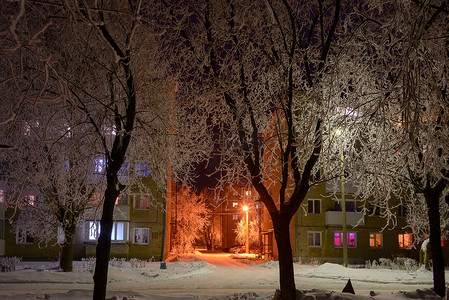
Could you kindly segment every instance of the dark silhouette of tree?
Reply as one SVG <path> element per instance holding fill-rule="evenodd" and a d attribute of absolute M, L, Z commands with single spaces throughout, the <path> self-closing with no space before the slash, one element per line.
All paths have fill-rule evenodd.
<path fill-rule="evenodd" d="M 220 150 L 221 159 L 219 168 L 222 172 L 221 183 L 233 182 L 233 178 L 245 177 L 249 179 L 270 214 L 279 251 L 281 299 L 295 299 L 292 252 L 289 234 L 289 224 L 310 188 L 315 182 L 311 175 L 317 171 L 318 161 L 325 150 L 323 146 L 324 132 L 330 121 L 328 111 L 339 104 L 325 93 L 321 81 L 332 67 L 332 59 L 341 51 L 343 39 L 349 36 L 359 21 L 350 17 L 351 7 L 355 4 L 343 1 L 277 1 L 254 2 L 238 1 L 213 1 L 205 0 L 188 4 L 183 2 L 163 3 L 172 17 L 166 17 L 166 27 L 176 29 L 167 33 L 166 53 L 172 57 L 182 80 L 178 93 L 189 100 L 199 98 L 209 100 L 211 120 L 219 128 L 223 128 Z"/>

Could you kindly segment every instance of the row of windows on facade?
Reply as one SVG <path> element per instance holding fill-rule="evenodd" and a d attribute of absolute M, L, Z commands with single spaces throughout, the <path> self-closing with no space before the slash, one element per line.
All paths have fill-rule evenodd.
<path fill-rule="evenodd" d="M 408 249 L 412 247 L 413 243 L 413 235 L 411 234 L 403 233 L 398 235 L 398 244 L 399 248 L 404 249 Z M 322 247 L 322 232 L 315 232 L 308 232 L 308 247 Z M 383 233 L 370 233 L 369 238 L 369 244 L 370 248 L 383 248 Z M 347 247 L 352 248 L 357 248 L 357 232 L 348 232 L 347 235 Z M 334 248 L 340 248 L 344 245 L 343 241 L 343 237 L 344 237 L 342 232 L 334 232 Z"/>
<path fill-rule="evenodd" d="M 150 164 L 149 162 L 141 161 L 137 161 L 135 164 L 135 174 L 138 176 L 143 176 L 148 177 L 151 175 L 150 170 Z M 106 170 L 106 162 L 104 158 L 100 157 L 95 159 L 94 160 L 94 173 L 97 174 L 103 174 Z M 120 171 L 119 169 L 118 175 L 121 176 L 125 177 L 129 175 L 129 166 L 128 162 L 125 161 L 122 165 Z"/>
<path fill-rule="evenodd" d="M 151 198 L 150 194 L 133 194 L 132 196 L 134 200 L 133 202 L 134 206 L 133 205 L 134 209 L 146 209 L 146 210 L 150 209 Z M 36 205 L 36 200 L 34 195 L 24 195 L 24 204 L 32 206 Z M 122 195 L 117 198 L 115 202 L 116 205 L 128 205 L 128 195 Z M 103 195 L 98 193 L 94 195 L 93 203 L 100 203 Z M 0 189 L 0 204 L 4 202 L 3 193 Z"/>
<path fill-rule="evenodd" d="M 113 225 L 111 236 L 111 243 L 123 243 L 129 241 L 129 222 L 116 221 Z M 148 245 L 150 240 L 150 228 L 146 227 L 135 227 L 131 229 L 132 234 L 132 238 L 131 240 L 133 244 L 144 245 Z M 88 221 L 86 226 L 88 226 L 88 233 L 86 237 L 86 242 L 96 242 L 99 236 L 100 232 L 100 226 L 99 221 Z M 17 228 L 16 235 L 16 244 L 30 244 L 34 243 L 34 238 L 33 234 L 25 229 Z M 58 236 L 57 234 L 58 243 L 61 244 L 64 242 L 64 234 L 61 228 L 58 228 Z M 156 231 L 151 231 L 151 239 L 158 239 L 160 234 Z"/>
<path fill-rule="evenodd" d="M 117 221 L 118 222 L 114 222 L 113 229 L 111 235 L 111 242 L 124 242 L 128 241 L 129 223 Z M 150 238 L 150 228 L 146 227 L 135 227 L 130 231 L 133 233 L 132 238 L 132 242 L 135 244 L 141 244 L 148 245 Z M 88 233 L 87 240 L 92 242 L 97 240 L 99 236 L 100 232 L 100 225 L 98 221 L 88 221 Z M 151 233 L 151 239 L 158 239 L 159 234 L 156 230 Z"/>
<path fill-rule="evenodd" d="M 307 205 L 307 214 L 321 214 L 321 199 L 309 199 Z M 345 203 L 346 203 L 345 207 L 347 212 L 356 212 L 357 204 L 356 206 L 356 201 L 350 200 L 346 200 Z M 402 204 L 398 206 L 398 217 L 405 217 L 407 213 L 407 205 Z M 369 214 L 379 216 L 380 214 L 380 207 L 376 206 L 376 207 L 370 204 L 369 209 Z M 335 201 L 335 211 L 340 211 L 342 210 L 340 201 Z"/>
<path fill-rule="evenodd" d="M 151 199 L 151 195 L 149 194 L 133 194 L 132 196 L 134 201 L 133 202 L 133 208 L 136 209 L 144 209 L 146 210 L 150 209 Z M 121 197 L 119 196 L 116 200 L 115 204 L 118 205 L 128 205 L 128 197 L 129 196 L 125 195 Z"/>

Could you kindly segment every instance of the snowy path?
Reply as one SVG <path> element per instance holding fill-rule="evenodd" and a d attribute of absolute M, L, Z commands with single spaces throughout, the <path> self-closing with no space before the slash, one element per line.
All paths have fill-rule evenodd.
<path fill-rule="evenodd" d="M 246 264 L 241 262 L 241 260 L 233 258 L 231 256 L 244 258 L 247 255 L 236 255 L 228 253 L 204 253 L 196 250 L 195 255 L 199 258 L 209 263 L 210 264 L 217 266 L 225 266 L 232 267 L 230 266 L 243 267 L 248 267 L 248 265 Z"/>
<path fill-rule="evenodd" d="M 110 267 L 109 272 L 108 297 L 116 296 L 137 300 L 188 299 L 210 299 L 219 300 L 230 299 L 234 293 L 247 293 L 239 299 L 268 299 L 279 286 L 279 273 L 277 261 L 260 264 L 244 264 L 241 259 L 235 259 L 226 254 L 198 254 L 175 262 L 167 262 L 167 269 L 160 269 L 160 263 L 150 263 L 144 268 L 131 268 L 128 262 L 122 268 Z M 326 264 L 319 266 L 295 265 L 295 278 L 298 290 L 315 289 L 341 291 L 350 277 L 357 296 L 368 296 L 372 290 L 376 292 L 375 300 L 394 299 L 410 299 L 397 291 L 413 291 L 432 287 L 432 274 L 427 271 L 408 272 L 399 270 L 373 269 L 347 269 L 335 264 Z M 55 270 L 56 263 L 35 263 L 23 262 L 16 272 L 8 273 L 0 273 L 0 300 L 15 299 L 90 299 L 93 287 L 92 273 L 80 270 L 66 274 Z M 246 297 L 254 291 L 259 297 L 255 298 Z M 75 262 L 79 266 L 81 262 Z"/>

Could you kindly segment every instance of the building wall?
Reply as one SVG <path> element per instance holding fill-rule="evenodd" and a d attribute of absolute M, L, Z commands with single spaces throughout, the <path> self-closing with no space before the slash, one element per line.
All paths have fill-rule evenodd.
<path fill-rule="evenodd" d="M 127 238 L 123 241 L 111 243 L 111 248 L 110 257 L 124 258 L 128 259 L 132 258 L 145 259 L 153 259 L 160 262 L 164 257 L 164 233 L 166 228 L 165 215 L 165 199 L 160 192 L 156 191 L 155 183 L 148 177 L 143 178 L 145 186 L 150 189 L 153 194 L 149 203 L 149 208 L 140 208 L 136 203 L 141 195 L 146 195 L 147 191 L 141 191 L 136 188 L 132 188 L 125 197 L 127 197 L 127 203 L 123 204 L 117 205 L 114 211 L 114 221 L 125 222 L 127 225 Z M 95 256 L 96 248 L 96 242 L 87 240 L 89 227 L 87 222 L 95 217 L 87 215 L 84 226 L 86 251 L 85 257 Z M 148 228 L 149 234 L 148 243 L 141 244 L 135 242 L 135 228 Z M 97 215 L 102 215 L 97 211 Z"/>
<path fill-rule="evenodd" d="M 317 259 L 323 262 L 333 262 L 342 263 L 342 248 L 334 246 L 334 234 L 342 231 L 342 225 L 330 225 L 326 218 L 326 212 L 332 212 L 336 211 L 335 197 L 331 197 L 329 193 L 326 193 L 326 186 L 323 184 L 314 187 L 310 190 L 301 206 L 293 218 L 290 224 L 290 237 L 292 245 L 293 256 L 298 260 Z M 389 258 L 404 256 L 418 259 L 418 249 L 399 249 L 398 234 L 408 233 L 403 229 L 405 226 L 405 218 L 399 217 L 397 226 L 393 229 L 386 229 L 382 231 L 386 224 L 386 220 L 379 216 L 363 216 L 363 222 L 359 225 L 354 227 L 348 223 L 347 228 L 347 232 L 356 233 L 356 243 L 355 247 L 348 247 L 348 255 L 349 263 L 365 263 L 365 261 L 377 259 L 382 257 Z M 378 248 L 374 248 L 370 247 L 370 233 L 382 234 L 382 246 Z M 308 200 L 320 200 L 320 209 L 318 214 L 308 213 Z M 320 246 L 309 245 L 309 233 L 315 233 L 318 232 L 321 234 Z M 263 224 L 265 232 L 269 232 L 272 227 L 272 223 L 269 219 L 269 214 L 265 211 Z M 273 240 L 273 257 L 278 258 L 275 240 Z M 351 194 L 346 194 L 346 202 L 355 201 Z M 347 212 L 347 216 L 357 213 Z M 361 216 L 360 212 L 357 216 Z"/>
<path fill-rule="evenodd" d="M 52 245 L 56 243 L 56 238 L 57 234 L 55 230 L 55 239 L 54 243 L 47 245 L 39 245 L 39 242 L 36 238 L 32 243 L 20 244 L 16 243 L 16 231 L 12 229 L 12 224 L 5 222 L 5 232 L 4 230 L 5 238 L 5 256 L 8 257 L 14 257 L 12 256 L 20 257 L 24 260 L 42 260 L 55 261 L 59 259 L 61 248 L 57 245 Z M 6 214 L 11 216 L 12 212 L 11 211 L 7 211 Z"/>
<path fill-rule="evenodd" d="M 221 204 L 213 213 L 221 216 L 221 225 L 216 228 L 222 231 L 216 234 L 221 235 L 221 247 L 224 249 L 239 245 L 244 246 L 236 240 L 237 235 L 235 231 L 238 223 L 242 218 L 246 220 L 246 213 L 243 209 L 244 205 L 248 206 L 248 214 L 249 222 L 257 218 L 261 222 L 262 204 L 258 200 L 256 191 L 244 184 L 239 185 L 236 184 L 230 185 L 221 193 Z"/>
<path fill-rule="evenodd" d="M 110 257 L 127 258 L 152 259 L 159 260 L 163 259 L 164 243 L 165 219 L 165 199 L 160 192 L 156 192 L 155 185 L 151 178 L 147 177 L 142 179 L 146 187 L 154 192 L 154 196 L 150 205 L 149 209 L 141 209 L 135 208 L 135 194 L 143 194 L 138 189 L 132 189 L 125 197 L 129 200 L 124 204 L 117 204 L 114 210 L 114 221 L 124 222 L 127 225 L 126 230 L 126 239 L 120 242 L 112 242 L 111 248 Z M 33 243 L 21 244 L 16 244 L 16 233 L 11 231 L 13 227 L 7 222 L 5 222 L 4 235 L 4 256 L 16 256 L 23 257 L 24 260 L 58 260 L 60 255 L 61 249 L 58 245 L 39 245 L 37 239 L 34 239 Z M 87 210 L 77 229 L 74 241 L 74 259 L 78 260 L 84 257 L 88 257 L 95 256 L 97 243 L 93 240 L 89 240 L 89 221 L 99 221 L 101 214 L 101 207 L 96 206 Z M 134 243 L 134 228 L 149 228 L 149 234 L 148 244 L 138 244 Z M 57 234 L 55 230 L 55 243 Z"/>
<path fill-rule="evenodd" d="M 131 204 L 130 223 L 130 233 L 129 256 L 130 257 L 145 259 L 153 258 L 159 261 L 163 258 L 164 232 L 165 224 L 163 208 L 163 203 L 159 202 L 160 206 L 154 207 L 150 206 L 150 210 L 135 209 L 133 204 Z M 149 240 L 148 245 L 140 245 L 133 243 L 133 234 L 134 228 L 149 228 Z"/>

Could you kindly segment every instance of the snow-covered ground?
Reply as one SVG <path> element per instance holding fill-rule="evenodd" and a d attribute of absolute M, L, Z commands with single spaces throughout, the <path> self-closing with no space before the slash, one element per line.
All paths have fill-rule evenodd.
<path fill-rule="evenodd" d="M 271 299 L 275 291 L 279 286 L 278 262 L 252 263 L 249 260 L 227 254 L 202 254 L 197 252 L 196 255 L 182 257 L 174 261 L 166 263 L 167 269 L 160 269 L 161 263 L 148 263 L 143 268 L 132 268 L 129 262 L 125 262 L 122 267 L 111 266 L 109 270 L 108 297 L 115 299 L 153 300 L 182 299 L 209 299 L 214 300 L 237 299 Z M 295 278 L 297 288 L 305 293 L 302 299 L 440 299 L 431 292 L 432 282 L 432 273 L 422 269 L 412 272 L 401 270 L 379 269 L 361 269 L 345 268 L 339 265 L 327 263 L 319 266 L 301 265 L 295 264 Z M 65 273 L 58 270 L 57 263 L 39 262 L 21 262 L 15 272 L 0 273 L 0 299 L 91 299 L 93 287 L 92 272 L 86 270 L 86 262 L 74 262 L 75 272 Z M 356 295 L 340 293 L 350 278 Z"/>

